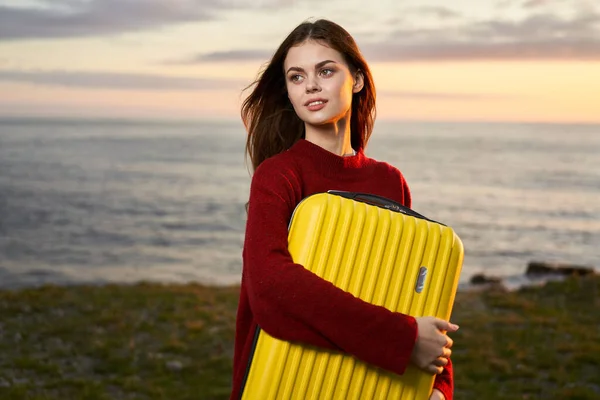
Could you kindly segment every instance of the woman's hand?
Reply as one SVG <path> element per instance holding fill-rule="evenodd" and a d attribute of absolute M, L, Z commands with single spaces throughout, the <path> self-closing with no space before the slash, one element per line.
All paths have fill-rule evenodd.
<path fill-rule="evenodd" d="M 443 331 L 455 332 L 459 327 L 456 325 L 438 318 L 432 317 L 417 317 L 416 320 L 418 328 L 418 334 L 415 346 L 411 355 L 411 361 L 418 367 L 433 374 L 439 374 L 443 371 L 443 367 L 448 364 L 448 359 L 451 354 L 451 349 L 453 342 Z"/>
<path fill-rule="evenodd" d="M 433 389 L 432 393 L 429 399 L 430 400 L 445 400 L 445 397 L 442 392 L 437 389 Z"/>

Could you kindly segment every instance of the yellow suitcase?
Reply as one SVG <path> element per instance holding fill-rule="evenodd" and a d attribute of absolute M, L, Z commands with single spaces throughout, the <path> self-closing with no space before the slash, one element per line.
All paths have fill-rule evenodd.
<path fill-rule="evenodd" d="M 337 286 L 368 302 L 399 312 L 415 316 L 433 316 L 449 320 L 462 266 L 464 251 L 461 240 L 451 228 L 427 218 L 390 200 L 368 194 L 336 191 L 307 196 L 296 208 L 289 225 L 289 250 L 294 261 Z M 258 329 L 241 396 L 242 400 L 281 400 L 285 399 L 316 400 L 338 399 L 343 400 L 395 399 L 410 400 L 428 399 L 435 377 L 411 366 L 400 376 L 365 363 L 352 356 L 279 340 Z"/>

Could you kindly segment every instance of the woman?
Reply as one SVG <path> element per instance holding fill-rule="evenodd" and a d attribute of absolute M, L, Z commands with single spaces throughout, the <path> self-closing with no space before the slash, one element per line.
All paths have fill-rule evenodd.
<path fill-rule="evenodd" d="M 247 148 L 254 170 L 251 186 L 243 256 L 243 272 L 236 327 L 232 399 L 238 398 L 248 363 L 257 325 L 276 338 L 348 353 L 366 362 L 401 375 L 410 362 L 433 374 L 437 374 L 431 399 L 451 399 L 453 388 L 452 368 L 449 358 L 453 341 L 440 331 L 455 331 L 459 326 L 432 317 L 414 318 L 367 303 L 338 288 L 292 261 L 287 249 L 288 224 L 295 206 L 304 198 L 312 194 L 332 190 L 366 192 L 386 197 L 410 207 L 411 199 L 409 189 L 400 171 L 388 164 L 365 157 L 364 150 L 373 129 L 375 110 L 375 89 L 369 69 L 352 37 L 340 26 L 329 20 L 302 23 L 285 39 L 255 83 L 254 89 L 242 106 L 242 118 L 248 131 Z"/>

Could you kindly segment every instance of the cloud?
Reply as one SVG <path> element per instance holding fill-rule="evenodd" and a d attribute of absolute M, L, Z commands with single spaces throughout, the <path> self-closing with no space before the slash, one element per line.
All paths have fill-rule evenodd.
<path fill-rule="evenodd" d="M 215 17 L 209 8 L 194 6 L 192 2 L 167 2 L 156 0 L 149 0 L 144 2 L 128 0 L 93 0 L 85 2 L 78 2 L 62 0 L 58 0 L 53 7 L 35 8 L 23 8 L 0 6 L 0 39 L 7 40 L 37 38 L 41 39 L 69 37 L 79 37 L 112 34 L 156 28 L 179 23 L 210 20 Z"/>
<path fill-rule="evenodd" d="M 423 6 L 419 7 L 414 7 L 403 11 L 404 16 L 408 13 L 423 16 L 431 16 L 436 17 L 440 19 L 450 19 L 462 17 L 459 13 L 446 7 L 438 6 Z"/>
<path fill-rule="evenodd" d="M 161 28 L 177 24 L 215 20 L 219 18 L 221 12 L 234 9 L 259 9 L 292 6 L 293 0 L 264 0 L 260 1 L 244 0 L 89 0 L 43 0 L 38 7 L 20 7 L 0 5 L 0 40 L 36 39 L 63 38 L 108 35 Z"/>
<path fill-rule="evenodd" d="M 361 49 L 369 61 L 391 62 L 396 61 L 465 61 L 490 60 L 600 60 L 600 12 L 576 12 L 571 18 L 549 13 L 533 13 L 519 20 L 495 19 L 481 21 L 453 20 L 451 24 L 439 24 L 434 28 L 400 28 L 375 41 L 361 41 Z M 195 55 L 187 58 L 180 63 L 190 64 L 208 62 L 267 61 L 272 53 L 266 50 L 256 48 L 254 49 L 225 51 Z"/>
<path fill-rule="evenodd" d="M 249 50 L 236 50 L 216 52 L 200 54 L 189 57 L 181 60 L 167 61 L 163 64 L 196 64 L 206 62 L 232 62 L 249 61 L 262 60 L 266 61 L 270 59 L 274 51 L 254 49 Z"/>
<path fill-rule="evenodd" d="M 73 88 L 128 90 L 173 91 L 195 91 L 225 89 L 243 89 L 248 83 L 243 81 L 215 78 L 176 77 L 160 75 L 102 72 L 66 71 L 57 70 L 45 71 L 0 70 L 0 81 L 27 83 L 48 86 L 57 86 Z"/>
<path fill-rule="evenodd" d="M 551 38 L 556 40 L 591 39 L 599 32 L 600 14 L 580 14 L 572 18 L 562 18 L 552 14 L 533 14 L 520 21 L 509 21 L 495 20 L 480 22 L 464 27 L 456 39 L 463 37 L 470 40 L 490 41 L 488 40 L 502 41 L 525 42 L 529 40 L 540 40 Z"/>
<path fill-rule="evenodd" d="M 498 0 L 495 4 L 495 8 L 499 10 L 504 10 L 510 8 L 525 9 L 523 10 L 529 11 L 542 8 L 549 8 L 567 6 L 577 9 L 592 10 L 596 9 L 597 0 Z"/>
<path fill-rule="evenodd" d="M 386 62 L 399 61 L 409 62 L 414 61 L 468 61 L 487 60 L 502 61 L 571 60 L 600 60 L 600 44 L 597 40 L 561 41 L 546 40 L 542 41 L 519 43 L 455 43 L 447 42 L 429 43 L 425 45 L 405 45 L 387 44 L 375 45 L 369 48 L 364 52 L 369 60 Z"/>
<path fill-rule="evenodd" d="M 503 10 L 511 6 L 514 2 L 514 0 L 500 0 L 496 2 L 494 7 L 499 10 Z"/>
<path fill-rule="evenodd" d="M 552 3 L 556 3 L 556 0 L 500 0 L 496 2 L 495 7 L 498 9 L 505 9 L 511 7 L 517 7 L 526 9 L 530 9 L 549 5 Z"/>
<path fill-rule="evenodd" d="M 379 61 L 468 60 L 583 60 L 600 59 L 600 14 L 578 14 L 571 18 L 562 18 L 552 14 L 533 14 L 519 21 L 501 20 L 490 20 L 465 24 L 455 27 L 428 29 L 399 29 L 392 33 L 386 41 L 364 45 L 366 54 L 370 59 Z"/>
<path fill-rule="evenodd" d="M 551 2 L 548 0 L 525 0 L 523 4 L 522 5 L 523 8 L 535 8 L 547 5 Z"/>

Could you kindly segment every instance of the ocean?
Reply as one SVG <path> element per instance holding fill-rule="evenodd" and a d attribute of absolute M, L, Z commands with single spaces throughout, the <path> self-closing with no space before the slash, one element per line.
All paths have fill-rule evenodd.
<path fill-rule="evenodd" d="M 241 276 L 241 254 L 246 216 L 244 211 L 251 176 L 244 158 L 245 132 L 240 122 L 181 122 L 7 119 L 0 121 L 0 288 L 19 288 L 47 283 L 62 284 L 151 281 L 168 282 L 197 282 L 219 285 L 238 284 Z M 464 242 L 466 252 L 461 280 L 463 288 L 474 274 L 481 273 L 502 277 L 507 283 L 519 286 L 528 262 L 535 260 L 595 266 L 600 269 L 600 125 L 379 122 L 366 151 L 367 155 L 390 163 L 401 169 L 411 187 L 414 210 L 453 227 Z"/>

